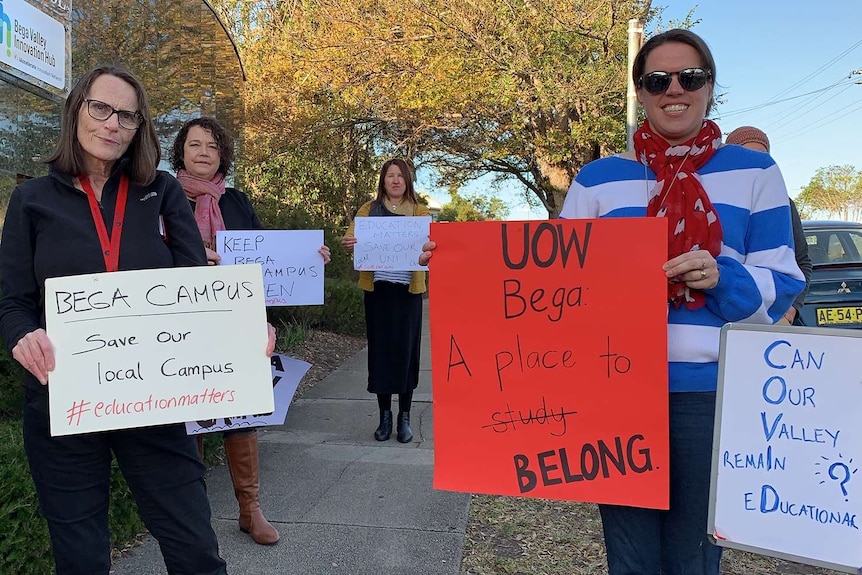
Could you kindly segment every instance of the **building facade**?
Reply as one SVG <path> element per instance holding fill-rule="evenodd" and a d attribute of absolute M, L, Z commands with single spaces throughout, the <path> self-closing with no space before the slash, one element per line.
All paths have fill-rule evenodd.
<path fill-rule="evenodd" d="M 0 210 L 3 217 L 12 189 L 20 180 L 46 174 L 47 168 L 43 161 L 52 151 L 59 138 L 59 119 L 65 98 L 78 75 L 100 64 L 118 64 L 132 71 L 147 89 L 156 130 L 160 137 L 164 157 L 182 122 L 200 115 L 217 117 L 233 135 L 239 137 L 242 111 L 241 96 L 244 73 L 236 45 L 209 3 L 202 0 L 0 0 Z"/>

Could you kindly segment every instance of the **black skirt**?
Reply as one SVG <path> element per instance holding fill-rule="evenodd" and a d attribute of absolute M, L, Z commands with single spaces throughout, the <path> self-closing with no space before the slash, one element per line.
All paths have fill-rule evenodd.
<path fill-rule="evenodd" d="M 422 321 L 422 294 L 410 294 L 408 285 L 382 281 L 374 282 L 374 291 L 364 293 L 365 314 L 368 345 L 368 392 L 378 394 L 394 394 L 410 392 L 418 386 L 418 382 Z"/>

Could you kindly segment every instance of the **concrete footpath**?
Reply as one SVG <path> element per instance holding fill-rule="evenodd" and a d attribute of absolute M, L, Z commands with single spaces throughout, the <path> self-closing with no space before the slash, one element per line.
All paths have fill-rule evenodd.
<path fill-rule="evenodd" d="M 259 546 L 237 528 L 238 509 L 226 465 L 210 470 L 207 481 L 215 529 L 230 575 L 380 575 L 458 575 L 462 554 L 470 495 L 432 490 L 433 456 L 433 418 L 431 396 L 430 341 L 427 299 L 425 303 L 420 380 L 411 411 L 414 440 L 408 444 L 397 443 L 394 431 L 389 442 L 376 442 L 372 435 L 379 421 L 376 396 L 367 393 L 366 350 L 359 352 L 291 405 L 285 425 L 260 430 L 261 501 L 266 517 L 280 531 L 281 541 L 272 547 Z M 113 575 L 145 575 L 166 573 L 156 541 L 148 536 L 143 544 L 114 562 Z M 393 411 L 397 412 L 397 397 L 393 397 Z"/>

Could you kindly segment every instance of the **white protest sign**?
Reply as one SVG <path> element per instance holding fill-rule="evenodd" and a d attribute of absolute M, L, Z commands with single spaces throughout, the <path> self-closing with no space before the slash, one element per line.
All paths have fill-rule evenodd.
<path fill-rule="evenodd" d="M 260 264 L 262 268 L 265 302 L 267 306 L 323 305 L 324 301 L 324 259 L 317 250 L 325 244 L 323 230 L 261 230 L 239 231 L 217 231 L 217 251 L 222 258 L 221 264 Z"/>
<path fill-rule="evenodd" d="M 274 412 L 191 422 L 186 423 L 187 434 L 191 435 L 236 429 L 273 425 L 284 425 L 288 410 L 300 381 L 310 367 L 310 363 L 281 354 L 275 354 L 271 357 L 272 373 L 272 383 L 275 402 Z"/>
<path fill-rule="evenodd" d="M 428 270 L 427 266 L 419 266 L 418 259 L 422 252 L 422 247 L 429 239 L 431 216 L 375 216 L 377 217 L 355 217 L 354 234 L 358 242 L 354 245 L 354 269 L 362 271 L 377 271 L 381 270 L 400 271 Z"/>
<path fill-rule="evenodd" d="M 55 436 L 207 419 L 246 413 L 261 413 L 273 410 L 270 360 L 265 354 L 268 337 L 260 267 L 255 265 L 210 266 L 116 272 L 47 279 L 45 292 L 47 331 L 55 350 L 56 368 L 49 376 L 51 433 Z"/>
<path fill-rule="evenodd" d="M 723 327 L 712 473 L 709 531 L 717 544 L 853 573 L 862 572 L 862 481 L 862 410 L 862 375 L 859 368 L 862 331 L 841 329 L 730 325 Z"/>

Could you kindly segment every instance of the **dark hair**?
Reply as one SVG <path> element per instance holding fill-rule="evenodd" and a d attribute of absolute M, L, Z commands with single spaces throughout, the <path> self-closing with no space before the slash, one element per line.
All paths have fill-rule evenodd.
<path fill-rule="evenodd" d="M 632 75 L 633 81 L 637 85 L 639 80 L 644 73 L 646 61 L 650 52 L 661 45 L 674 42 L 688 45 L 695 49 L 701 60 L 701 65 L 710 75 L 709 82 L 714 86 L 716 82 L 717 75 L 715 63 L 712 53 L 704 40 L 696 34 L 688 30 L 682 29 L 672 29 L 652 37 L 641 47 L 634 60 L 632 67 Z M 715 103 L 713 97 L 708 104 L 706 112 L 709 113 Z"/>
<path fill-rule="evenodd" d="M 220 162 L 217 172 L 226 177 L 231 167 L 234 156 L 234 147 L 232 138 L 216 119 L 209 117 L 201 117 L 188 121 L 182 126 L 173 143 L 170 158 L 170 165 L 175 170 L 185 169 L 184 160 L 184 148 L 188 135 L 189 130 L 194 126 L 198 126 L 210 132 L 216 142 L 219 149 Z"/>
<path fill-rule="evenodd" d="M 148 100 L 144 87 L 132 73 L 122 67 L 111 65 L 105 65 L 93 69 L 85 73 L 79 78 L 66 99 L 62 113 L 60 139 L 53 153 L 45 161 L 59 171 L 67 174 L 78 175 L 85 172 L 84 152 L 77 137 L 78 125 L 78 113 L 83 105 L 92 85 L 99 76 L 106 74 L 119 78 L 133 87 L 137 98 L 138 112 L 143 120 L 124 155 L 129 160 L 125 170 L 131 180 L 137 184 L 146 185 L 151 183 L 156 177 L 157 166 L 161 158 L 161 152 L 157 136 L 151 120 Z"/>
<path fill-rule="evenodd" d="M 386 197 L 385 184 L 385 176 L 390 166 L 395 165 L 399 168 L 405 180 L 406 185 L 405 192 L 405 198 L 415 205 L 419 203 L 418 196 L 416 195 L 413 183 L 414 175 L 412 168 L 412 162 L 401 158 L 395 158 L 389 160 L 384 163 L 381 169 L 378 182 L 376 202 L 382 203 Z"/>

